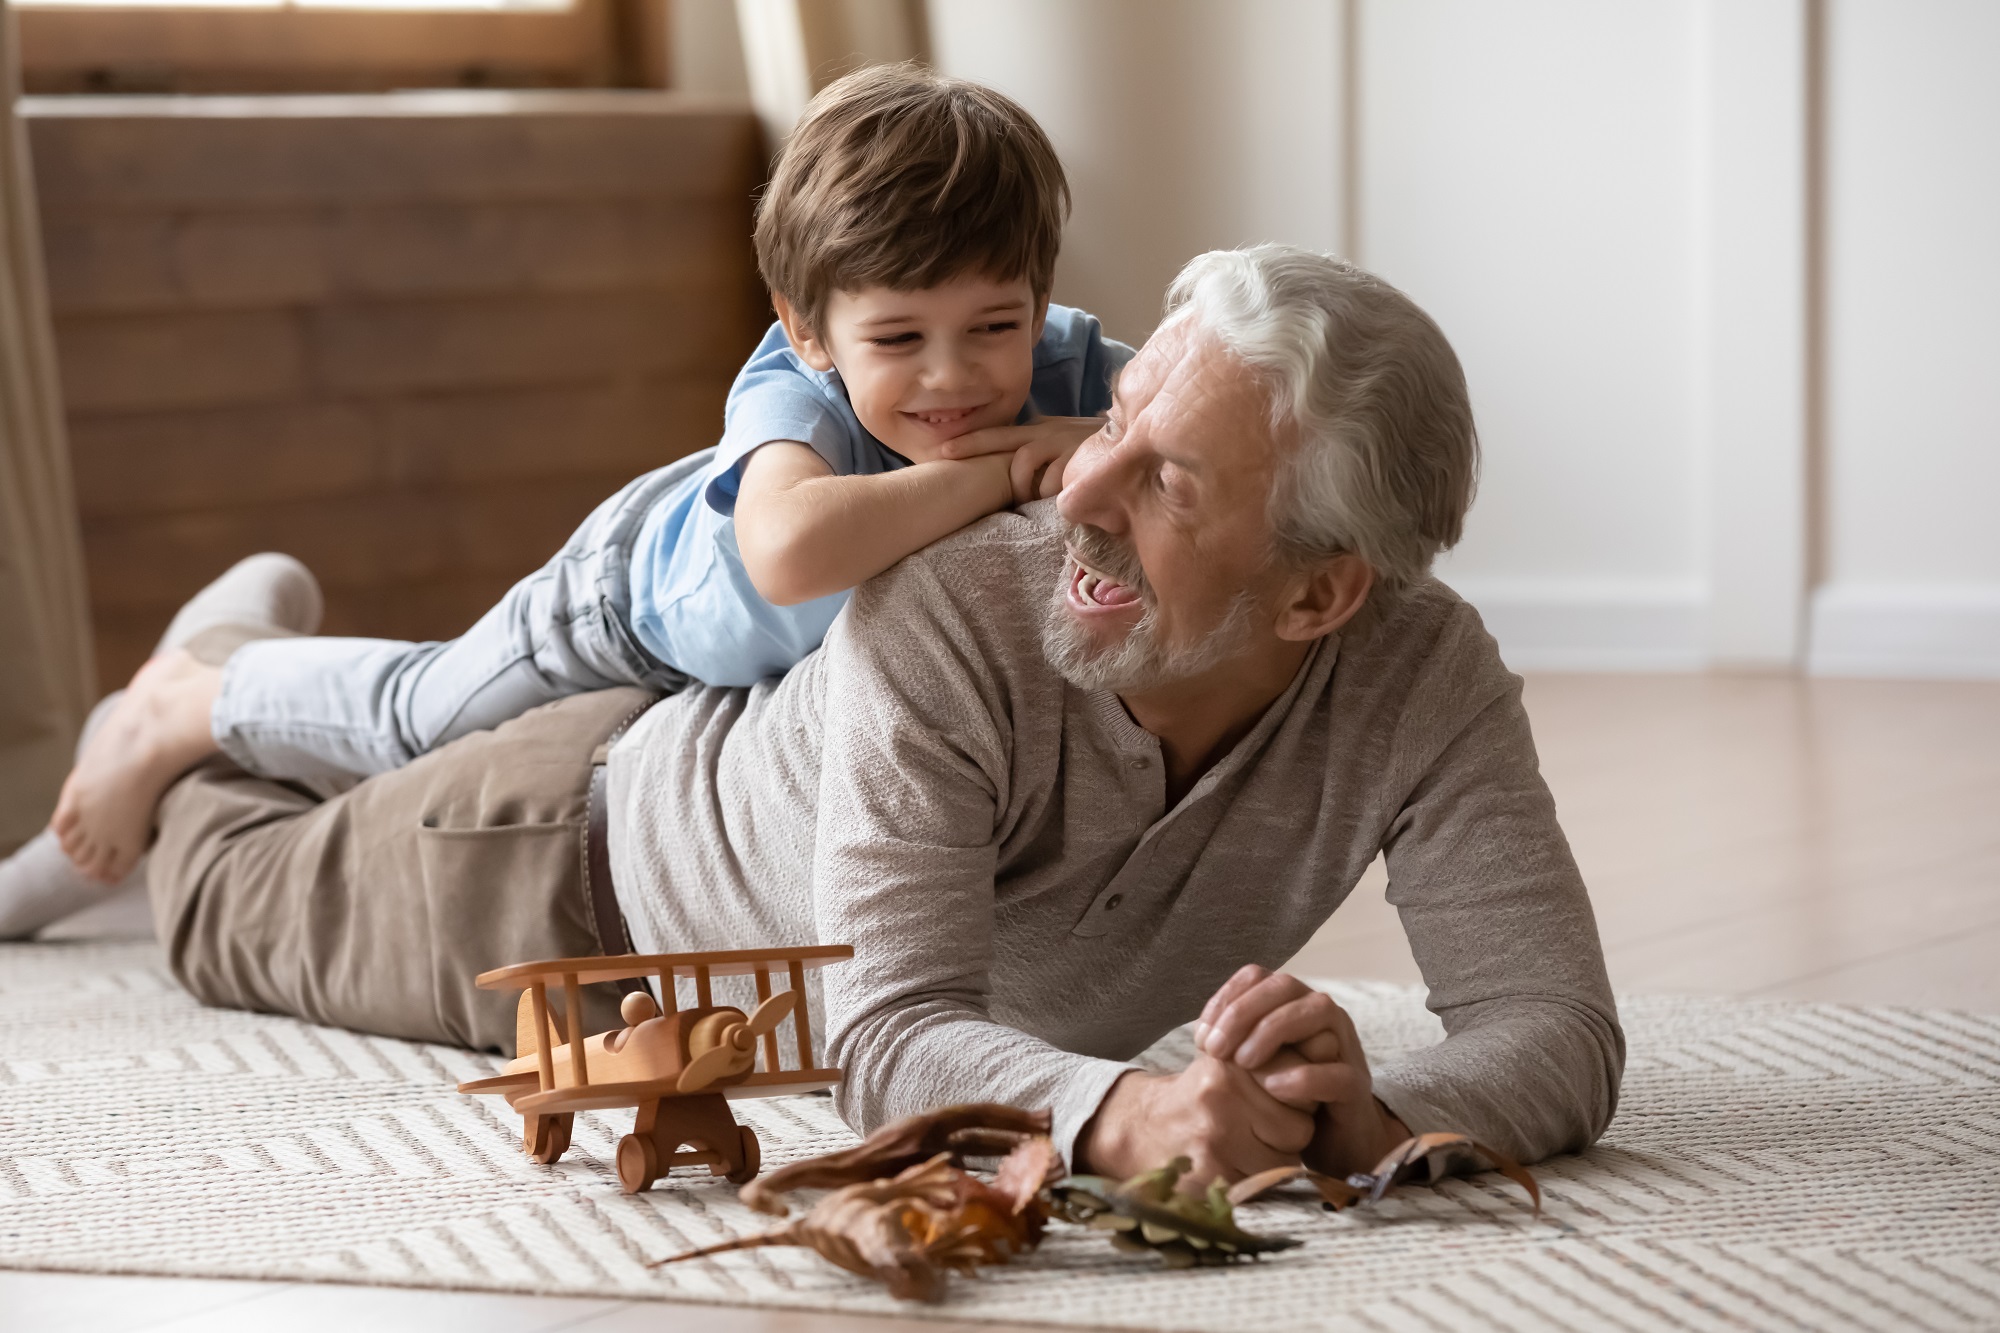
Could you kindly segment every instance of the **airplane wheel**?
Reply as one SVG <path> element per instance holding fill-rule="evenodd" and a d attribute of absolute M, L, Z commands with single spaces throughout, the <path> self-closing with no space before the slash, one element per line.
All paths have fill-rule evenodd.
<path fill-rule="evenodd" d="M 648 1190 L 659 1174 L 658 1151 L 650 1136 L 628 1134 L 619 1142 L 616 1158 L 617 1173 L 624 1193 L 635 1194 Z"/>
<path fill-rule="evenodd" d="M 546 1167 L 570 1151 L 570 1127 L 576 1123 L 576 1115 L 551 1115 L 543 1118 L 542 1140 L 533 1158 Z"/>
<path fill-rule="evenodd" d="M 573 1113 L 536 1117 L 534 1140 L 530 1147 L 530 1156 L 539 1163 L 548 1165 L 558 1161 L 570 1144 L 573 1121 Z"/>
<path fill-rule="evenodd" d="M 731 1183 L 739 1185 L 746 1184 L 758 1175 L 761 1167 L 761 1151 L 759 1142 L 753 1131 L 747 1126 L 738 1126 L 741 1157 L 741 1166 L 725 1178 Z"/>

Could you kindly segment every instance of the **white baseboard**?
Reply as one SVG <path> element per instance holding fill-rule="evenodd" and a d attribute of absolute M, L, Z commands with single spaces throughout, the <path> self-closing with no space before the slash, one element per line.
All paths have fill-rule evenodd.
<path fill-rule="evenodd" d="M 2000 585 L 1884 585 L 1834 584 L 1821 588 L 1813 599 L 1808 663 L 1811 674 L 1831 676 L 2000 679 Z"/>
<path fill-rule="evenodd" d="M 1708 666 L 1705 589 L 1696 581 L 1640 580 L 1485 579 L 1476 577 L 1450 577 L 1445 580 L 1478 609 L 1509 667 L 1518 671 L 1630 672 L 1699 670 Z"/>
<path fill-rule="evenodd" d="M 1470 576 L 1445 580 L 1478 609 L 1511 668 L 1523 671 L 1619 672 L 1704 670 L 1714 665 L 1707 633 L 1707 597 L 1699 582 L 1658 580 L 1489 579 Z M 1821 588 L 1812 599 L 1807 668 L 1814 675 L 1891 678 L 2000 679 L 2000 585 L 1834 585 Z"/>

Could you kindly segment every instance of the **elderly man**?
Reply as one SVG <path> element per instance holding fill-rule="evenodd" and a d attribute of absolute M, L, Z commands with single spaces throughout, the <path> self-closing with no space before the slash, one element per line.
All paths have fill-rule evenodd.
<path fill-rule="evenodd" d="M 1301 1158 L 1333 1172 L 1362 1168 L 1409 1131 L 1462 1129 L 1527 1160 L 1590 1143 L 1613 1115 L 1623 1048 L 1589 904 L 1542 782 L 1518 690 L 1473 611 L 1425 572 L 1460 530 L 1477 463 L 1463 376 L 1443 335 L 1405 296 L 1345 263 L 1294 249 L 1263 247 L 1200 256 L 1176 283 L 1170 316 L 1122 378 L 1109 419 L 1076 453 L 1059 500 L 990 519 L 911 558 L 862 588 L 819 652 L 782 679 L 747 689 L 698 688 L 651 707 L 627 690 L 558 702 L 325 801 L 210 763 L 169 793 L 150 872 L 156 915 L 178 974 L 202 998 L 414 1037 L 497 1045 L 512 1034 L 510 1009 L 469 985 L 477 970 L 534 957 L 829 941 L 855 945 L 856 960 L 825 972 L 826 1057 L 846 1069 L 838 1106 L 857 1129 L 954 1100 L 1052 1107 L 1058 1142 L 1074 1163 L 1116 1175 L 1190 1152 L 1197 1177 L 1240 1175 Z M 1378 852 L 1447 1039 L 1391 1066 L 1372 1069 L 1345 1013 L 1277 968 L 1333 913 Z M 1199 1018 L 1202 1055 L 1180 1075 L 1152 1075 L 1127 1062 L 1173 1026 Z M 607 751 L 607 829 L 590 829 L 591 754 Z"/>

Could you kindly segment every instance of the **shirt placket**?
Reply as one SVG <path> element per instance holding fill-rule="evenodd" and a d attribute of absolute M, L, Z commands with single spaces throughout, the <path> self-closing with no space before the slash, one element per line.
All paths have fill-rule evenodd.
<path fill-rule="evenodd" d="M 1249 736 L 1198 781 L 1171 809 L 1165 808 L 1165 759 L 1158 740 L 1130 721 L 1114 698 L 1104 696 L 1117 711 L 1103 715 L 1125 725 L 1119 728 L 1119 761 L 1126 771 L 1121 777 L 1128 799 L 1138 798 L 1134 782 L 1145 782 L 1143 808 L 1161 812 L 1146 829 L 1118 872 L 1106 883 L 1071 930 L 1074 937 L 1093 938 L 1128 931 L 1146 917 L 1164 877 L 1146 873 L 1157 858 L 1170 853 L 1176 827 L 1211 798 L 1221 784 L 1247 764 L 1282 718 L 1319 662 L 1329 671 L 1339 648 L 1335 638 L 1324 654 L 1316 647 L 1288 688 Z"/>
<path fill-rule="evenodd" d="M 1161 842 L 1184 812 L 1199 799 L 1205 784 L 1200 784 L 1171 809 L 1167 809 L 1165 794 L 1166 775 L 1164 759 L 1158 740 L 1134 726 L 1131 735 L 1119 748 L 1120 782 L 1126 799 L 1135 807 L 1159 812 L 1118 871 L 1099 891 L 1073 928 L 1073 935 L 1088 938 L 1123 932 L 1143 917 L 1149 896 L 1147 870 L 1161 850 Z"/>

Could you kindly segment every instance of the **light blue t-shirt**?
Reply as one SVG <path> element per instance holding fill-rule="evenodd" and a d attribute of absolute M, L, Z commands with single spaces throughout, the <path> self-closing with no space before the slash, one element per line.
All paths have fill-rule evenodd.
<path fill-rule="evenodd" d="M 632 629 L 653 656 L 695 679 L 717 686 L 746 686 L 784 672 L 816 648 L 849 595 L 847 591 L 789 607 L 774 606 L 759 595 L 745 569 L 736 544 L 732 515 L 748 456 L 763 444 L 783 440 L 809 445 L 837 475 L 871 475 L 910 465 L 867 432 L 858 421 L 837 372 L 816 372 L 792 351 L 779 324 L 774 323 L 736 379 L 726 402 L 724 435 L 708 465 L 661 498 L 639 528 L 630 563 Z M 1134 354 L 1131 348 L 1102 336 L 1098 320 L 1085 312 L 1051 304 L 1034 355 L 1030 393 L 1019 422 L 1039 416 L 1094 416 L 1109 410 L 1111 378 Z"/>

